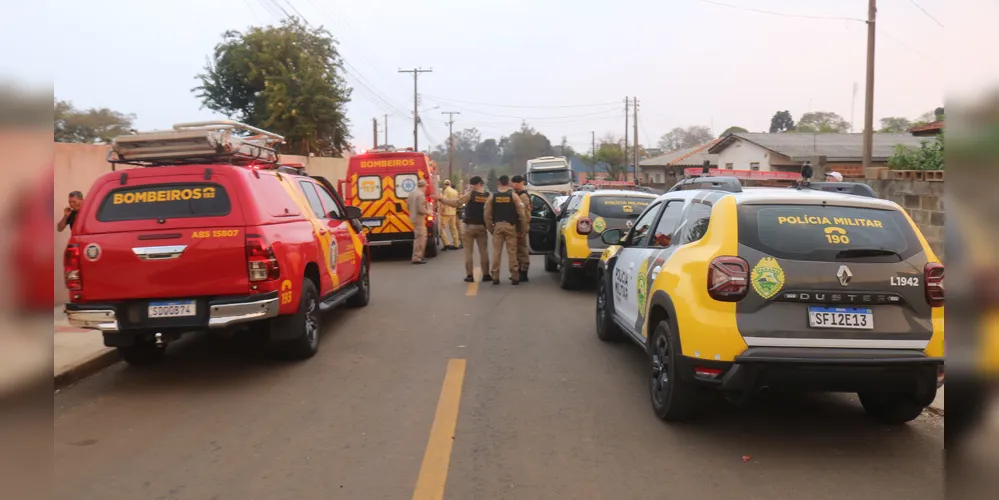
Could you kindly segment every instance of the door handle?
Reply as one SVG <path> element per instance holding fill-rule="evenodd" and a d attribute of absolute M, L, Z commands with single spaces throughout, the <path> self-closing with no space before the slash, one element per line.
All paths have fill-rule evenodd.
<path fill-rule="evenodd" d="M 402 204 L 398 202 L 395 203 L 395 208 L 396 212 L 401 212 L 403 211 Z"/>
<path fill-rule="evenodd" d="M 326 235 L 327 233 L 327 231 L 323 229 L 320 229 L 319 232 L 320 235 Z"/>

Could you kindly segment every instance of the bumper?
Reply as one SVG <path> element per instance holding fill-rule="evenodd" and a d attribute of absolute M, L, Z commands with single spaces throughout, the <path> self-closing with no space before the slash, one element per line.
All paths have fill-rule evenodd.
<path fill-rule="evenodd" d="M 602 254 L 602 250 L 591 252 L 587 258 L 580 259 L 578 258 L 568 258 L 571 267 L 576 270 L 589 274 L 595 274 L 598 268 Z"/>
<path fill-rule="evenodd" d="M 415 238 L 414 233 L 412 232 L 394 232 L 392 233 L 371 233 L 367 234 L 368 244 L 370 246 L 388 246 L 396 244 L 412 244 Z"/>
<path fill-rule="evenodd" d="M 732 363 L 710 362 L 692 358 L 683 358 L 683 373 L 697 381 L 727 391 L 755 392 L 765 388 L 777 390 L 832 392 L 914 392 L 920 394 L 934 394 L 943 379 L 943 358 L 929 358 L 921 351 L 811 348 L 780 348 L 758 347 L 748 349 Z"/>
<path fill-rule="evenodd" d="M 155 329 L 167 330 L 219 329 L 243 323 L 272 318 L 278 316 L 279 302 L 277 291 L 248 297 L 197 299 L 198 315 L 189 317 L 149 319 L 146 315 L 147 301 L 134 301 L 98 304 L 65 304 L 65 311 L 69 324 L 75 327 L 98 330 L 105 333 L 114 333 Z"/>

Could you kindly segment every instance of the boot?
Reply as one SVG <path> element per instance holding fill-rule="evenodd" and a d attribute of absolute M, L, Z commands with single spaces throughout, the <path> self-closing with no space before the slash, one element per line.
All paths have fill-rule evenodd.
<path fill-rule="evenodd" d="M 468 275 L 464 280 L 464 281 L 469 283 L 474 282 L 474 278 L 472 275 Z"/>
<path fill-rule="evenodd" d="M 519 281 L 524 282 L 528 282 L 529 280 L 527 271 L 520 271 L 519 274 Z"/>
<path fill-rule="evenodd" d="M 493 281 L 493 279 L 490 274 L 486 274 L 482 276 L 482 282 Z"/>

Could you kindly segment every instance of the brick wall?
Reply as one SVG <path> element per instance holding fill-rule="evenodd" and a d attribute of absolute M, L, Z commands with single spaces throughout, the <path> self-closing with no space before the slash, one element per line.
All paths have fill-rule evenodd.
<path fill-rule="evenodd" d="M 892 180 L 862 180 L 875 190 L 879 197 L 890 200 L 898 204 L 906 210 L 917 225 L 927 241 L 941 260 L 945 260 L 944 237 L 944 228 L 946 219 L 944 203 L 944 182 L 934 181 Z"/>

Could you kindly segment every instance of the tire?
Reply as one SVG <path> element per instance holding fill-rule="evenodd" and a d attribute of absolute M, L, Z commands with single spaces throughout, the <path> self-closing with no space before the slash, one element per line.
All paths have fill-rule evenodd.
<path fill-rule="evenodd" d="M 320 318 L 318 294 L 314 283 L 308 279 L 303 279 L 302 290 L 298 311 L 293 315 L 280 318 L 276 327 L 301 333 L 291 340 L 278 343 L 277 352 L 283 358 L 300 360 L 310 358 L 315 355 L 318 349 L 320 329 Z"/>
<path fill-rule="evenodd" d="M 559 269 L 560 273 L 559 280 L 559 284 L 562 289 L 569 290 L 574 290 L 579 288 L 579 281 L 578 272 L 570 267 L 564 245 L 560 257 Z"/>
<path fill-rule="evenodd" d="M 559 269 L 559 265 L 552 255 L 547 255 L 547 253 L 544 257 L 544 267 L 545 271 L 550 272 L 558 272 Z"/>
<path fill-rule="evenodd" d="M 676 360 L 680 357 L 678 335 L 672 331 L 667 321 L 662 321 L 656 326 L 649 343 L 648 352 L 650 360 L 650 372 L 649 383 L 650 397 L 655 414 L 662 420 L 670 422 L 682 422 L 694 416 L 699 408 L 699 396 L 698 389 L 693 383 L 680 377 Z"/>
<path fill-rule="evenodd" d="M 362 257 L 359 277 L 357 282 L 358 292 L 346 301 L 346 305 L 353 308 L 364 307 L 369 303 L 370 297 L 370 274 L 368 261 L 366 257 Z"/>
<path fill-rule="evenodd" d="M 136 338 L 133 345 L 129 346 L 120 346 L 116 348 L 119 355 L 128 365 L 138 367 L 152 364 L 162 359 L 165 356 L 166 346 L 158 347 L 151 341 Z"/>
<path fill-rule="evenodd" d="M 864 409 L 869 416 L 880 423 L 892 425 L 904 424 L 916 419 L 921 415 L 926 406 L 918 402 L 915 395 L 907 393 L 858 393 L 859 398 Z"/>
<path fill-rule="evenodd" d="M 602 275 L 599 280 L 598 285 L 596 304 L 596 329 L 598 338 L 603 341 L 608 342 L 617 342 L 623 339 L 623 333 L 619 327 L 612 318 L 612 299 L 609 295 L 607 281 Z"/>

